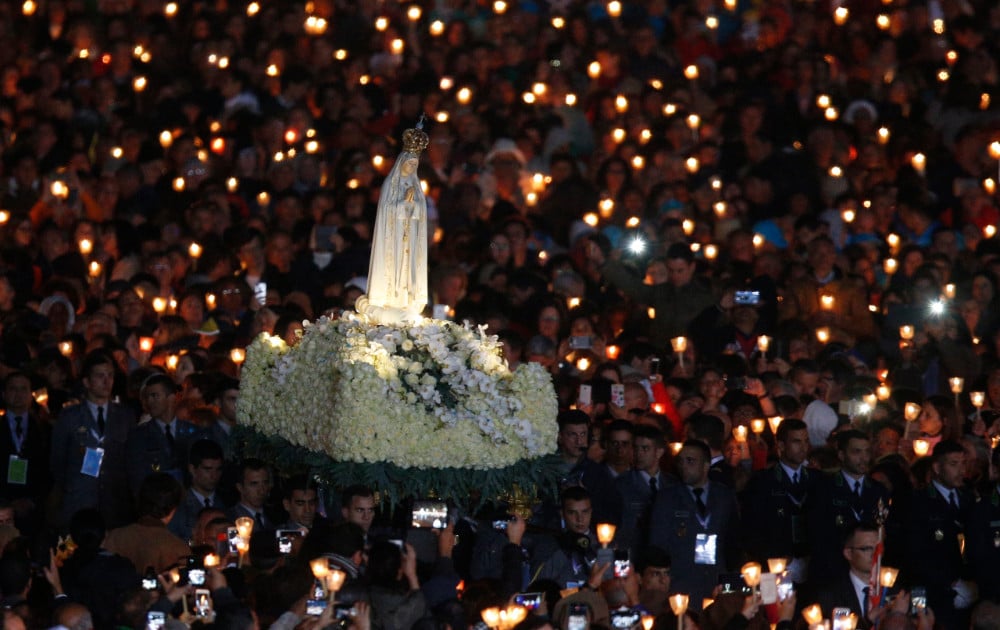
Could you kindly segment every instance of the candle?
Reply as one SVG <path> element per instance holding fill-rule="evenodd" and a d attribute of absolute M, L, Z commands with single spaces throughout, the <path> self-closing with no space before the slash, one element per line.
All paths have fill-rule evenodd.
<path fill-rule="evenodd" d="M 249 517 L 241 517 L 236 519 L 235 523 L 239 537 L 248 541 L 254 528 L 254 519 Z"/>
<path fill-rule="evenodd" d="M 908 341 L 913 339 L 915 333 L 914 326 L 908 324 L 900 326 L 899 331 L 900 338 Z"/>
<path fill-rule="evenodd" d="M 601 523 L 597 525 L 596 531 L 599 542 L 606 547 L 613 540 L 616 530 L 616 526 L 609 523 Z"/>
<path fill-rule="evenodd" d="M 825 344 L 829 342 L 830 336 L 830 329 L 827 327 L 821 327 L 816 329 L 816 337 L 819 342 Z"/>
<path fill-rule="evenodd" d="M 754 562 L 748 562 L 741 567 L 741 573 L 747 585 L 752 588 L 756 587 L 760 583 L 761 569 L 761 564 Z"/>
<path fill-rule="evenodd" d="M 752 419 L 750 425 L 751 431 L 757 435 L 762 434 L 766 426 L 766 421 L 763 419 Z"/>
<path fill-rule="evenodd" d="M 813 604 L 803 609 L 802 614 L 808 624 L 811 625 L 821 624 L 823 620 L 823 614 L 819 604 Z"/>
<path fill-rule="evenodd" d="M 964 387 L 964 378 L 960 377 L 949 377 L 949 383 L 950 389 L 953 394 L 959 394 L 963 391 Z"/>
<path fill-rule="evenodd" d="M 606 357 L 610 360 L 617 360 L 620 353 L 620 347 L 616 345 L 608 345 L 606 348 Z"/>
<path fill-rule="evenodd" d="M 829 294 L 824 294 L 820 296 L 820 306 L 822 310 L 827 311 L 832 311 L 835 303 L 835 299 L 833 295 Z"/>
<path fill-rule="evenodd" d="M 220 562 L 219 557 L 213 553 L 208 553 L 204 558 L 204 567 L 209 568 L 217 567 Z"/>
<path fill-rule="evenodd" d="M 877 399 L 881 401 L 885 401 L 889 399 L 891 395 L 890 388 L 884 384 L 880 384 L 876 389 L 876 395 Z"/>
<path fill-rule="evenodd" d="M 175 371 L 179 363 L 179 356 L 175 354 L 170 354 L 166 359 L 166 367 L 171 371 Z"/>
<path fill-rule="evenodd" d="M 924 439 L 915 439 L 913 442 L 913 451 L 918 457 L 922 457 L 927 455 L 930 449 L 930 444 L 928 440 Z"/>
<path fill-rule="evenodd" d="M 770 573 L 780 574 L 784 572 L 787 566 L 787 558 L 769 558 L 767 562 Z"/>
<path fill-rule="evenodd" d="M 884 272 L 888 275 L 892 275 L 896 272 L 898 265 L 897 259 L 889 257 L 891 258 L 886 258 L 883 262 L 883 268 Z"/>
<path fill-rule="evenodd" d="M 682 336 L 671 338 L 671 343 L 673 350 L 677 353 L 681 353 L 685 352 L 687 348 L 688 342 L 687 338 Z"/>
<path fill-rule="evenodd" d="M 669 445 L 672 455 L 677 455 L 683 447 L 683 442 L 671 442 Z"/>
<path fill-rule="evenodd" d="M 330 571 L 328 558 L 323 557 L 314 559 L 310 563 L 310 567 L 314 577 L 318 580 L 324 580 Z"/>
<path fill-rule="evenodd" d="M 913 402 L 907 402 L 904 406 L 904 417 L 906 421 L 911 422 L 916 420 L 919 416 L 923 408 L 920 405 Z"/>
<path fill-rule="evenodd" d="M 102 265 L 97 261 L 91 261 L 88 266 L 88 272 L 90 277 L 95 278 L 99 277 L 102 272 Z"/>
<path fill-rule="evenodd" d="M 230 358 L 232 362 L 238 365 L 242 364 L 244 361 L 246 356 L 244 350 L 240 348 L 233 348 L 230 353 Z"/>
<path fill-rule="evenodd" d="M 890 567 L 882 566 L 880 572 L 880 585 L 884 588 L 891 588 L 894 586 L 898 573 L 898 569 Z"/>
<path fill-rule="evenodd" d="M 783 421 L 783 416 L 772 416 L 767 419 L 773 434 L 777 434 L 778 429 Z"/>
<path fill-rule="evenodd" d="M 140 351 L 145 352 L 151 352 L 154 346 L 155 342 L 154 337 L 148 337 L 144 336 L 139 338 L 139 345 Z"/>
<path fill-rule="evenodd" d="M 984 406 L 985 399 L 985 392 L 981 391 L 974 391 L 969 394 L 972 405 L 978 409 Z"/>
<path fill-rule="evenodd" d="M 911 159 L 911 165 L 916 172 L 922 177 L 925 175 L 926 169 L 926 156 L 922 153 L 916 153 Z"/>
<path fill-rule="evenodd" d="M 737 442 L 745 442 L 747 438 L 747 426 L 739 425 L 733 428 L 732 433 Z"/>
<path fill-rule="evenodd" d="M 764 335 L 759 335 L 757 339 L 757 346 L 759 350 L 762 354 L 766 354 L 768 350 L 771 341 L 771 337 Z"/>
<path fill-rule="evenodd" d="M 68 357 L 72 356 L 73 350 L 73 345 L 71 341 L 63 341 L 58 344 L 59 351 L 63 356 Z"/>
<path fill-rule="evenodd" d="M 678 630 L 682 630 L 684 617 L 688 607 L 689 597 L 687 594 L 674 594 L 669 597 L 669 601 L 671 609 L 677 618 L 678 622 Z"/>
<path fill-rule="evenodd" d="M 943 293 L 945 298 L 950 300 L 955 298 L 956 292 L 956 287 L 954 283 L 948 283 L 944 285 Z"/>

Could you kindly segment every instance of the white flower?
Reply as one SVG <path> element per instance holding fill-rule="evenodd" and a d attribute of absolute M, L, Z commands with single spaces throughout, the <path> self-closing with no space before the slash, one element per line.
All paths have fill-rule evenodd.
<path fill-rule="evenodd" d="M 239 404 L 240 420 L 266 434 L 281 435 L 294 444 L 324 452 L 337 461 L 392 462 L 403 467 L 459 467 L 485 469 L 509 466 L 519 460 L 555 451 L 557 404 L 549 375 L 539 365 L 527 364 L 512 373 L 502 359 L 499 341 L 479 329 L 431 320 L 405 329 L 371 325 L 350 314 L 336 321 L 323 318 L 306 325 L 302 339 L 292 348 L 263 335 L 248 347 Z M 400 357 L 396 349 L 412 354 L 410 358 Z"/>

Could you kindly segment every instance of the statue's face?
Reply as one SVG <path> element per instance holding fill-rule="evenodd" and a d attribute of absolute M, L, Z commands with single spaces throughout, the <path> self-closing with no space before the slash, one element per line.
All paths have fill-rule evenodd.
<path fill-rule="evenodd" d="M 401 167 L 400 171 L 403 176 L 408 176 L 414 173 L 417 169 L 418 163 L 418 159 L 415 157 L 408 157 L 404 162 Z"/>

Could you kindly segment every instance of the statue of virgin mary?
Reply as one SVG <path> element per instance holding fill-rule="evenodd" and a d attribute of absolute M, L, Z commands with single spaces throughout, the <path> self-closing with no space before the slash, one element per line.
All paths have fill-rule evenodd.
<path fill-rule="evenodd" d="M 381 188 L 373 236 L 366 295 L 359 297 L 354 309 L 375 323 L 391 325 L 418 321 L 428 301 L 428 281 L 427 258 L 428 239 L 427 224 L 427 206 L 417 173 L 419 155 L 428 146 L 428 137 L 418 122 L 417 128 L 406 130 L 403 135 L 403 149 Z"/>

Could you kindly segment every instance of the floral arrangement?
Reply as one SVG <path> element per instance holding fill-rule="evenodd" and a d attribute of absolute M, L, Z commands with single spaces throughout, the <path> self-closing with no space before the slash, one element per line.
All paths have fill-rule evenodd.
<path fill-rule="evenodd" d="M 336 320 L 325 318 L 306 324 L 301 340 L 291 347 L 275 336 L 261 335 L 248 348 L 243 370 L 239 408 L 240 421 L 259 435 L 246 439 L 258 452 L 279 449 L 291 461 L 290 449 L 322 454 L 337 463 L 389 465 L 392 470 L 368 471 L 362 476 L 391 482 L 393 469 L 457 469 L 495 472 L 521 470 L 502 483 L 515 482 L 527 472 L 524 461 L 541 458 L 555 451 L 557 403 L 550 376 L 537 364 L 523 364 L 512 372 L 503 360 L 499 342 L 479 328 L 429 318 L 415 325 L 390 326 L 373 324 L 351 312 Z"/>

